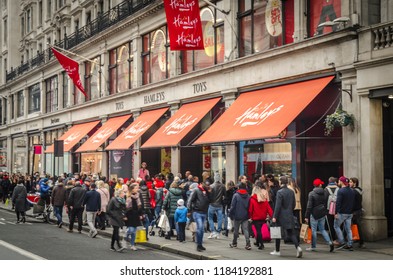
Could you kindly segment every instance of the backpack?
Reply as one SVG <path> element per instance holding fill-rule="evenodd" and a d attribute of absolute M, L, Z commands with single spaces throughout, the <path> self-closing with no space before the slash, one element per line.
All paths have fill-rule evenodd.
<path fill-rule="evenodd" d="M 327 187 L 326 189 L 328 190 L 329 194 L 328 200 L 327 203 L 327 210 L 328 210 L 330 215 L 335 215 L 336 213 L 336 205 L 337 193 L 339 188 L 337 187 L 334 192 L 334 194 L 331 189 L 332 188 Z"/>

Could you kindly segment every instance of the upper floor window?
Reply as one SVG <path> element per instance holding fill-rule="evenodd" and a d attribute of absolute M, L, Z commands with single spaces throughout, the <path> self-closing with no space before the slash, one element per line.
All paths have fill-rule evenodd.
<path fill-rule="evenodd" d="M 58 110 L 58 79 L 57 75 L 52 77 L 45 80 L 46 96 L 46 100 L 45 98 L 46 104 L 46 113 L 53 112 Z"/>
<path fill-rule="evenodd" d="M 90 61 L 86 61 L 85 64 L 85 77 L 84 75 L 85 80 L 84 87 L 85 91 L 87 94 L 88 98 L 86 98 L 86 101 L 90 100 L 94 100 L 99 98 L 102 96 L 101 83 L 101 57 L 99 56 Z"/>
<path fill-rule="evenodd" d="M 7 19 L 4 19 L 3 24 L 3 40 L 4 44 L 7 44 L 8 36 L 8 28 Z"/>
<path fill-rule="evenodd" d="M 47 19 L 50 19 L 52 15 L 52 0 L 47 0 Z"/>
<path fill-rule="evenodd" d="M 142 64 L 143 80 L 143 84 L 147 84 L 157 82 L 166 79 L 170 77 L 169 70 L 171 66 L 169 59 L 169 40 L 166 26 L 165 26 L 150 33 L 149 33 L 142 36 Z"/>
<path fill-rule="evenodd" d="M 125 91 L 132 88 L 133 66 L 132 41 L 125 44 L 117 48 L 110 51 L 109 75 L 110 85 L 110 94 L 112 94 Z"/>
<path fill-rule="evenodd" d="M 264 51 L 275 47 L 284 45 L 293 42 L 294 22 L 294 0 L 290 0 L 282 1 L 278 0 L 272 1 L 250 0 L 239 0 L 239 10 L 238 14 L 239 30 L 239 34 L 238 38 L 239 42 L 239 56 L 242 57 L 247 55 Z"/>
<path fill-rule="evenodd" d="M 62 87 L 63 104 L 63 108 L 66 108 L 69 104 L 69 97 L 68 92 L 69 80 L 67 72 L 63 71 L 62 74 L 62 81 L 63 89 Z"/>
<path fill-rule="evenodd" d="M 29 113 L 37 112 L 40 111 L 40 104 L 41 100 L 40 93 L 41 92 L 39 83 L 29 87 L 28 89 L 29 97 Z"/>
<path fill-rule="evenodd" d="M 38 23 L 40 27 L 42 25 L 43 17 L 42 19 L 43 15 L 43 5 L 42 1 L 39 1 L 38 4 Z"/>
<path fill-rule="evenodd" d="M 216 9 L 205 8 L 200 11 L 203 34 L 204 46 L 204 50 L 186 51 L 181 51 L 182 63 L 182 73 L 185 73 L 215 65 L 216 64 L 224 62 L 224 15 Z M 224 1 L 219 1 L 216 5 L 220 7 Z"/>
<path fill-rule="evenodd" d="M 26 13 L 26 32 L 29 33 L 31 31 L 32 27 L 32 18 L 31 16 L 32 12 L 31 10 L 33 9 L 28 9 Z"/>
<path fill-rule="evenodd" d="M 16 95 L 17 95 L 17 117 L 20 117 L 24 116 L 24 97 L 23 90 L 19 91 Z"/>
<path fill-rule="evenodd" d="M 12 121 L 15 117 L 15 94 L 12 94 L 11 97 L 11 119 Z"/>
<path fill-rule="evenodd" d="M 341 16 L 341 0 L 325 0 L 323 1 L 308 1 L 309 21 L 309 31 L 310 37 L 314 36 L 329 33 L 338 30 L 338 24 L 333 24 L 333 20 Z"/>

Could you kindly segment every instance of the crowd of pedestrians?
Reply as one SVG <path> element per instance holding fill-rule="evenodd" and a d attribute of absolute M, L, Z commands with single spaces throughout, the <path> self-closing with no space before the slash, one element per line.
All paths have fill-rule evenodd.
<path fill-rule="evenodd" d="M 59 229 L 63 224 L 63 209 L 69 217 L 68 233 L 74 232 L 74 224 L 77 223 L 77 231 L 81 233 L 83 224 L 88 224 L 90 237 L 95 238 L 100 231 L 110 226 L 113 230 L 110 247 L 112 251 L 124 251 L 125 245 L 122 240 L 127 240 L 131 250 L 137 250 L 136 238 L 142 227 L 145 237 L 148 241 L 150 231 L 157 226 L 164 212 L 169 221 L 169 229 L 164 232 L 165 239 L 175 238 L 180 242 L 186 242 L 186 229 L 192 229 L 192 237 L 198 251 L 205 251 L 203 240 L 206 231 L 210 232 L 209 239 L 218 239 L 221 235 L 226 236 L 232 230 L 233 238 L 229 245 L 232 248 L 238 247 L 238 241 L 242 233 L 245 240 L 245 250 L 252 250 L 252 238 L 256 239 L 254 244 L 260 250 L 264 249 L 263 227 L 267 223 L 281 228 L 284 241 L 293 243 L 298 258 L 302 257 L 303 251 L 299 244 L 299 228 L 302 223 L 308 223 L 312 231 L 311 246 L 306 251 L 316 251 L 317 231 L 319 231 L 332 252 L 335 248 L 353 250 L 353 244 L 351 226 L 356 223 L 360 236 L 359 246 L 364 247 L 361 223 L 362 211 L 362 191 L 357 178 L 347 178 L 343 176 L 338 179 L 331 177 L 326 187 L 320 178 L 313 181 L 314 188 L 309 194 L 303 220 L 302 214 L 301 189 L 294 178 L 283 176 L 276 178 L 272 174 L 256 176 L 252 182 L 245 175 L 239 176 L 238 182 L 229 181 L 225 186 L 219 173 L 202 172 L 201 179 L 187 171 L 183 180 L 181 174 L 172 174 L 151 176 L 144 161 L 138 173 L 139 178 L 113 178 L 109 180 L 103 177 L 81 174 L 64 174 L 58 177 L 9 175 L 5 173 L 0 173 L 0 197 L 4 203 L 12 203 L 16 213 L 17 223 L 27 222 L 25 214 L 30 206 L 26 199 L 28 192 L 39 192 L 42 200 L 52 205 Z M 279 256 L 281 239 L 275 239 L 275 251 L 269 254 Z"/>

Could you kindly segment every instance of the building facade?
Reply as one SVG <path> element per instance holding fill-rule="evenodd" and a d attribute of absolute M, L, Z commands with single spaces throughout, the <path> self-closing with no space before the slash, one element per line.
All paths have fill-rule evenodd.
<path fill-rule="evenodd" d="M 301 187 L 304 205 L 313 180 L 318 177 L 325 181 L 331 176 L 358 177 L 364 190 L 363 201 L 366 238 L 372 241 L 393 235 L 392 141 L 393 117 L 391 102 L 393 95 L 393 1 L 291 0 L 281 1 L 251 0 L 199 2 L 205 49 L 197 51 L 171 51 L 163 1 L 147 0 L 112 1 L 84 0 L 40 0 L 18 1 L 2 0 L 0 32 L 0 168 L 4 171 L 30 174 L 34 172 L 57 174 L 64 172 L 99 173 L 108 177 L 135 177 L 142 161 L 147 161 L 151 173 L 184 173 L 187 169 L 199 177 L 203 171 L 222 174 L 228 183 L 242 173 L 251 177 L 256 173 L 287 174 L 296 178 Z M 77 61 L 86 97 L 76 88 L 52 53 L 50 46 Z M 325 117 L 342 108 L 352 116 L 353 126 L 336 127 L 329 136 L 325 135 Z M 64 140 L 60 149 L 57 140 Z"/>

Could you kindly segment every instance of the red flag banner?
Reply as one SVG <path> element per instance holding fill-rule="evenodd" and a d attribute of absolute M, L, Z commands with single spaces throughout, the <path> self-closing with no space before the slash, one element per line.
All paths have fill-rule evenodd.
<path fill-rule="evenodd" d="M 164 4 L 170 39 L 170 50 L 200 50 L 204 49 L 201 20 L 198 0 L 164 0 Z"/>
<path fill-rule="evenodd" d="M 34 154 L 42 154 L 42 146 L 40 145 L 35 145 L 34 148 Z"/>
<path fill-rule="evenodd" d="M 76 86 L 85 96 L 86 97 L 88 97 L 81 82 L 79 74 L 79 64 L 75 61 L 66 56 L 59 52 L 54 48 L 52 46 L 52 51 L 55 56 L 64 69 L 72 80 Z"/>

